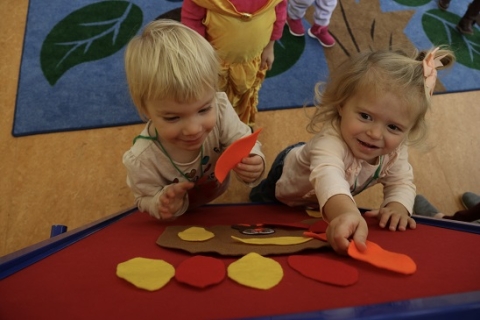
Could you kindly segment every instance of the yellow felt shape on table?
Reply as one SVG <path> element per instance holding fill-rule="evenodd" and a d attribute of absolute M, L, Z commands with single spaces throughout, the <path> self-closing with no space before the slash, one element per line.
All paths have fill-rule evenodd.
<path fill-rule="evenodd" d="M 272 237 L 266 238 L 239 238 L 234 236 L 230 236 L 235 240 L 244 243 L 248 244 L 263 245 L 292 245 L 304 243 L 313 239 L 311 237 L 293 236 Z"/>
<path fill-rule="evenodd" d="M 313 210 L 307 209 L 306 211 L 308 215 L 308 216 L 316 218 L 322 218 L 322 216 L 321 212 L 317 210 Z"/>
<path fill-rule="evenodd" d="M 154 291 L 159 289 L 169 282 L 171 278 L 175 276 L 175 270 L 172 265 L 162 260 L 152 259 L 138 257 L 118 264 L 116 271 L 117 276 L 131 283 L 138 288 L 150 291 Z"/>
<path fill-rule="evenodd" d="M 227 269 L 228 277 L 238 283 L 251 288 L 267 290 L 277 285 L 283 279 L 283 270 L 280 264 L 276 261 L 270 258 L 266 258 L 256 253 L 251 252 L 240 259 L 230 264 Z"/>
<path fill-rule="evenodd" d="M 178 233 L 178 235 L 182 240 L 187 241 L 205 241 L 210 239 L 214 237 L 213 233 L 203 228 L 199 227 L 191 227 L 187 229 Z"/>

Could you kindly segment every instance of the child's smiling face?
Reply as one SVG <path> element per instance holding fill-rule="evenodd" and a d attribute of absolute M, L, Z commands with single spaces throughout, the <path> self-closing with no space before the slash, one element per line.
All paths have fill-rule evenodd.
<path fill-rule="evenodd" d="M 198 101 L 180 103 L 172 99 L 168 99 L 148 101 L 145 104 L 148 115 L 158 132 L 158 136 L 161 143 L 169 153 L 176 151 L 198 151 L 201 147 L 208 134 L 214 127 L 216 123 L 216 102 L 214 90 L 207 90 Z"/>
<path fill-rule="evenodd" d="M 371 164 L 375 164 L 379 156 L 387 154 L 395 150 L 399 145 L 405 141 L 411 128 L 414 124 L 416 117 L 410 112 L 405 104 L 394 94 L 387 92 L 383 92 L 376 95 L 369 93 L 358 93 L 354 95 L 342 106 L 337 108 L 341 117 L 340 122 L 340 129 L 342 137 L 356 158 L 364 160 Z"/>

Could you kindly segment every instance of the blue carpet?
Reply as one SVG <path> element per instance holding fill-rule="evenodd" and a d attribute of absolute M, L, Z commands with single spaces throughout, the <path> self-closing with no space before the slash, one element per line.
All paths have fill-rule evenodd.
<path fill-rule="evenodd" d="M 107 1 L 77 0 L 73 1 L 57 0 L 30 0 L 19 79 L 16 106 L 12 134 L 16 137 L 48 133 L 127 125 L 141 122 L 128 94 L 123 65 L 124 48 L 129 38 L 149 22 L 157 18 L 168 18 L 179 19 L 181 0 L 155 0 Z M 276 44 L 274 69 L 270 72 L 260 92 L 259 111 L 299 107 L 311 103 L 314 83 L 326 79 L 328 75 L 328 66 L 323 50 L 317 41 L 307 36 L 302 38 L 292 37 L 285 28 L 284 37 Z M 464 12 L 469 1 L 452 1 L 449 11 L 438 19 L 435 1 L 417 0 L 380 0 L 381 10 L 385 12 L 399 10 L 416 10 L 404 31 L 416 48 L 428 48 L 438 39 L 450 41 L 449 37 L 459 37 L 454 30 L 455 22 Z M 477 28 L 475 35 L 466 38 L 463 53 L 453 69 L 441 78 L 447 92 L 477 90 L 480 84 L 479 56 L 480 32 Z M 445 30 L 432 33 L 425 21 Z"/>

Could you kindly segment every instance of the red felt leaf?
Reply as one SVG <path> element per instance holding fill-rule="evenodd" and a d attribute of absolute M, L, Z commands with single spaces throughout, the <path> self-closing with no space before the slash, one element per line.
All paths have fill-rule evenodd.
<path fill-rule="evenodd" d="M 339 261 L 320 256 L 294 255 L 288 257 L 288 264 L 295 270 L 307 277 L 318 281 L 324 283 L 339 286 L 349 286 L 355 284 L 358 280 L 358 270 L 355 268 Z"/>
<path fill-rule="evenodd" d="M 223 261 L 211 257 L 199 256 L 194 256 L 183 261 L 175 270 L 175 279 L 180 282 L 199 288 L 204 288 L 221 282 L 226 276 L 226 267 Z"/>
<path fill-rule="evenodd" d="M 323 220 L 320 220 L 310 226 L 309 229 L 309 231 L 317 233 L 325 233 L 328 226 L 328 224 L 327 222 Z"/>
<path fill-rule="evenodd" d="M 230 170 L 234 168 L 241 160 L 249 155 L 257 140 L 258 135 L 262 129 L 261 128 L 248 136 L 243 138 L 236 141 L 229 146 L 222 154 L 217 161 L 215 168 L 215 175 L 219 182 L 222 183 L 228 174 Z"/>

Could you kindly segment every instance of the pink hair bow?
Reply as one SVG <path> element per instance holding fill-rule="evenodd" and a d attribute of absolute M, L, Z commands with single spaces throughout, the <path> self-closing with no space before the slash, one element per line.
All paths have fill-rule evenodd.
<path fill-rule="evenodd" d="M 425 90 L 427 95 L 432 96 L 436 82 L 437 72 L 436 68 L 444 65 L 439 61 L 446 55 L 439 57 L 435 58 L 435 53 L 439 50 L 439 46 L 433 50 L 424 58 L 423 63 L 425 83 Z"/>

